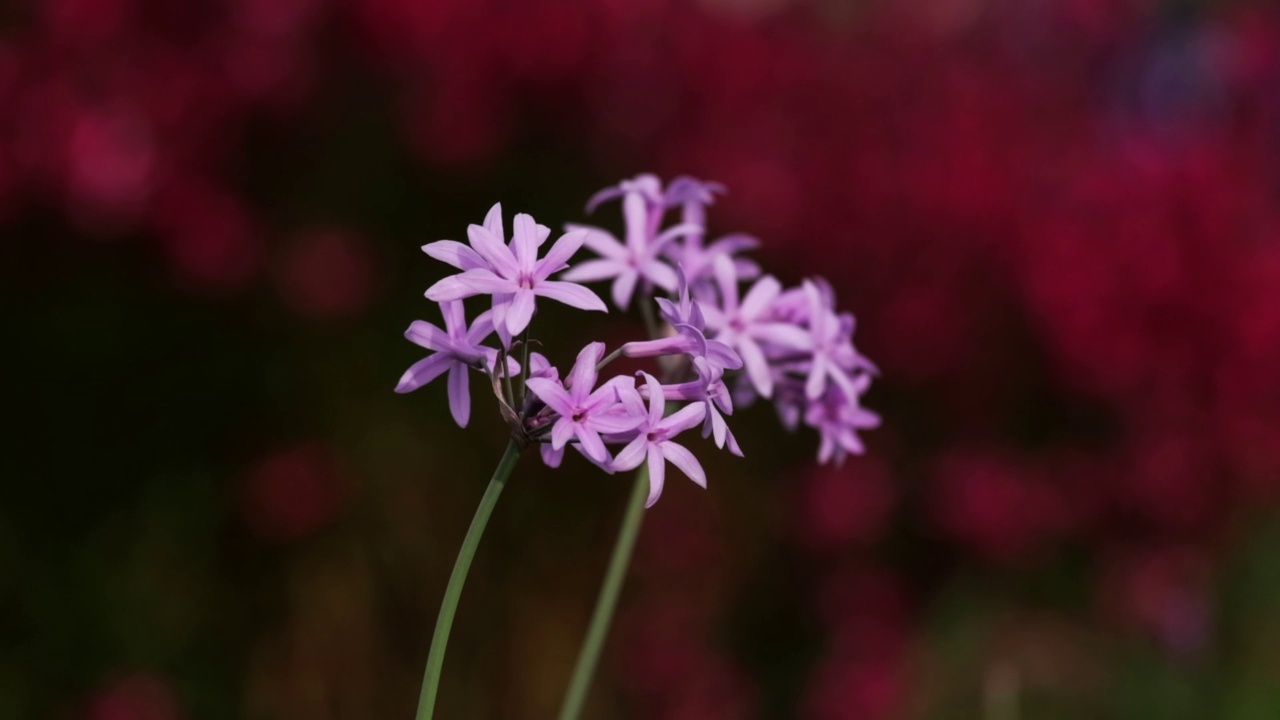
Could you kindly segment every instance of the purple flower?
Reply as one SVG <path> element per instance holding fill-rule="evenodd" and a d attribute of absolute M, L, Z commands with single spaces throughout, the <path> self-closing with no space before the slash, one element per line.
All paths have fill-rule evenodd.
<path fill-rule="evenodd" d="M 644 341 L 635 341 L 622 345 L 621 350 L 622 357 L 635 358 L 656 357 L 674 355 L 687 355 L 694 359 L 704 358 L 721 368 L 737 369 L 742 367 L 742 361 L 738 354 L 729 346 L 717 340 L 707 340 L 701 331 L 687 323 L 674 326 L 675 334 L 654 340 Z"/>
<path fill-rule="evenodd" d="M 584 231 L 571 231 L 560 237 L 543 258 L 537 259 L 538 250 L 549 234 L 528 215 L 521 213 L 514 217 L 512 242 L 509 247 L 490 228 L 474 225 L 468 227 L 469 248 L 452 241 L 442 241 L 426 246 L 429 254 L 464 270 L 461 274 L 444 278 L 427 290 L 427 298 L 438 301 L 454 300 L 485 294 L 494 296 L 493 314 L 495 323 L 501 324 L 510 335 L 517 335 L 526 328 L 535 310 L 537 295 L 585 310 L 608 311 L 603 302 L 590 290 L 571 282 L 548 280 L 550 275 L 566 267 L 568 259 L 580 248 L 586 235 Z M 496 206 L 489 216 L 500 215 L 500 208 Z M 474 267 L 477 257 L 482 264 Z"/>
<path fill-rule="evenodd" d="M 687 240 L 683 243 L 671 243 L 666 246 L 664 252 L 671 261 L 684 266 L 693 281 L 700 281 L 712 275 L 717 258 L 724 257 L 730 260 L 738 277 L 744 281 L 758 277 L 761 272 L 759 265 L 751 260 L 737 256 L 738 253 L 757 248 L 760 242 L 754 237 L 739 233 L 734 233 L 720 238 L 705 246 L 698 242 Z"/>
<path fill-rule="evenodd" d="M 424 321 L 414 321 L 406 331 L 404 336 L 412 342 L 435 353 L 412 365 L 403 375 L 396 388 L 396 393 L 406 393 L 418 389 L 448 371 L 448 393 L 450 409 L 454 419 L 462 428 L 468 424 L 470 407 L 468 368 L 493 368 L 496 362 L 497 350 L 479 345 L 494 330 L 490 311 L 482 312 L 468 328 L 466 324 L 462 300 L 439 303 L 445 324 L 444 330 Z"/>
<path fill-rule="evenodd" d="M 587 214 L 593 213 L 600 204 L 632 193 L 640 195 L 648 205 L 656 207 L 664 204 L 664 197 L 661 180 L 655 175 L 646 173 L 638 175 L 631 179 L 621 181 L 620 183 L 597 192 L 589 199 L 586 205 Z"/>
<path fill-rule="evenodd" d="M 743 453 L 729 428 L 721 412 L 730 415 L 734 412 L 731 394 L 723 380 L 724 368 L 703 357 L 696 357 L 692 360 L 697 379 L 682 383 L 664 386 L 663 390 L 667 400 L 699 401 L 705 404 L 706 412 L 702 430 L 702 437 L 713 436 L 716 447 L 723 448 L 727 447 L 732 454 L 742 457 Z"/>
<path fill-rule="evenodd" d="M 678 225 L 658 233 L 664 208 L 660 202 L 654 203 L 643 188 L 634 187 L 628 190 L 619 190 L 623 195 L 623 207 L 626 230 L 625 245 L 612 234 L 600 228 L 569 225 L 570 230 L 587 232 L 584 243 L 602 257 L 578 264 L 564 275 L 565 279 L 574 282 L 591 282 L 614 278 L 611 292 L 614 303 L 622 310 L 628 307 L 637 284 L 642 279 L 650 285 L 669 291 L 676 289 L 677 281 L 675 271 L 658 257 L 663 246 L 680 234 L 696 230 L 696 226 Z"/>
<path fill-rule="evenodd" d="M 697 229 L 684 233 L 683 242 L 674 242 L 667 245 L 664 252 L 675 264 L 684 266 L 684 270 L 693 281 L 697 282 L 710 275 L 716 258 L 721 255 L 729 256 L 739 277 L 743 279 L 752 279 L 760 274 L 760 267 L 753 261 L 743 258 L 733 257 L 738 253 L 758 247 L 758 241 L 753 237 L 743 234 L 733 234 L 725 236 L 704 247 L 704 239 L 706 232 L 706 207 L 713 203 L 716 195 L 725 193 L 725 188 L 721 183 L 702 181 L 686 176 L 681 176 L 674 179 L 668 186 L 664 199 L 666 207 L 680 207 L 682 222 Z"/>
<path fill-rule="evenodd" d="M 881 421 L 878 415 L 861 407 L 859 397 L 867 388 L 871 379 L 869 375 L 861 374 L 853 380 L 854 396 L 848 396 L 833 387 L 829 389 L 818 399 L 809 403 L 805 410 L 805 423 L 819 432 L 820 440 L 818 459 L 820 463 L 834 462 L 839 465 L 849 454 L 861 454 L 865 449 L 857 434 L 858 430 L 878 427 Z"/>
<path fill-rule="evenodd" d="M 682 221 L 702 227 L 706 225 L 706 207 L 714 203 L 716 194 L 726 194 L 726 189 L 723 184 L 712 181 L 704 181 L 688 176 L 678 176 L 669 183 L 662 200 L 667 207 L 680 207 L 682 212 Z M 702 235 L 698 235 L 699 242 Z"/>
<path fill-rule="evenodd" d="M 558 380 L 558 370 L 552 366 L 545 356 L 535 351 L 530 353 L 528 373 L 528 378 L 545 378 L 553 380 Z"/>
<path fill-rule="evenodd" d="M 597 376 L 596 365 L 604 355 L 604 343 L 589 343 L 579 354 L 570 373 L 568 389 L 556 380 L 535 377 L 527 379 L 527 387 L 552 410 L 560 415 L 551 428 L 552 450 L 561 452 L 569 441 L 576 438 L 586 456 L 594 462 L 601 464 L 607 463 L 610 459 L 600 434 L 625 433 L 637 427 L 644 418 L 629 413 L 619 399 L 619 389 L 634 384 L 634 379 L 624 376 L 615 377 L 593 391 Z"/>
<path fill-rule="evenodd" d="M 737 277 L 731 261 L 722 255 L 715 262 L 715 277 L 721 296 L 722 307 L 707 306 L 703 308 L 708 327 L 717 331 L 713 338 L 725 343 L 737 351 L 744 363 L 746 372 L 757 392 L 765 398 L 771 397 L 774 377 L 760 343 L 764 343 L 786 349 L 806 349 L 810 342 L 808 333 L 795 324 L 771 320 L 769 310 L 781 291 L 781 284 L 773 276 L 766 276 L 757 281 L 739 303 Z"/>
<path fill-rule="evenodd" d="M 649 404 L 648 409 L 634 439 L 616 455 L 612 463 L 613 470 L 623 471 L 635 468 L 644 460 L 648 463 L 650 491 L 645 507 L 652 507 L 662 492 L 665 476 L 665 464 L 668 460 L 700 486 L 706 487 L 705 472 L 691 452 L 670 439 L 702 422 L 707 408 L 703 403 L 691 404 L 663 419 L 666 400 L 662 385 L 651 375 L 645 373 Z"/>
<path fill-rule="evenodd" d="M 694 357 L 705 357 L 721 368 L 738 369 L 742 367 L 742 360 L 732 348 L 718 340 L 706 340 L 704 332 L 706 323 L 699 303 L 691 300 L 682 270 L 677 266 L 678 290 L 678 302 L 662 298 L 655 298 L 663 317 L 675 329 L 675 334 L 664 338 L 628 343 L 622 346 L 622 356 L 634 358 L 684 354 Z"/>
<path fill-rule="evenodd" d="M 874 372 L 874 365 L 856 351 L 852 343 L 854 320 L 852 315 L 837 315 L 830 306 L 829 301 L 814 283 L 806 280 L 803 287 L 808 303 L 808 321 L 810 332 L 812 356 L 805 386 L 806 397 L 813 401 L 822 395 L 826 388 L 828 379 L 848 397 L 856 397 L 851 374 L 856 368 Z"/>
<path fill-rule="evenodd" d="M 687 278 L 682 266 L 676 265 L 677 281 L 677 298 L 675 302 L 665 298 L 655 298 L 655 302 L 659 305 L 660 313 L 667 322 L 672 325 L 686 324 L 691 325 L 700 331 L 705 330 L 706 322 L 699 303 L 691 299 L 688 287 Z"/>

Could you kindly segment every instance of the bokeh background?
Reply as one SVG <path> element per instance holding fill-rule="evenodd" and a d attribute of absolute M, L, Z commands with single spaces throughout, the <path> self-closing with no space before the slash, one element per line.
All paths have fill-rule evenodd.
<path fill-rule="evenodd" d="M 7 423 L 0 458 L 0 718 L 409 718 L 452 558 L 505 438 L 480 396 L 470 429 L 452 425 L 441 386 L 398 397 L 391 388 L 419 351 L 400 336 L 411 320 L 436 316 L 420 293 L 446 269 L 419 253 L 423 242 L 461 235 L 496 200 L 554 226 L 580 220 L 592 191 L 644 170 L 717 179 L 731 189 L 712 214 L 712 232 L 745 231 L 763 238 L 762 262 L 787 283 L 821 272 L 859 319 L 858 345 L 884 369 L 867 402 L 885 416 L 865 455 L 834 469 L 814 466 L 815 437 L 783 434 L 767 406 L 733 416 L 747 460 L 704 450 L 711 489 L 673 481 L 646 523 L 589 711 L 594 718 L 1280 718 L 1280 12 L 1271 2 L 1127 0 L 522 0 L 55 0 L 0 4 L 0 275 Z M 546 718 L 558 707 L 630 483 L 572 462 L 554 473 L 528 457 L 503 496 L 467 584 L 445 667 L 442 718 Z M 585 340 L 618 341 L 640 325 L 552 310 L 539 323 L 551 359 L 565 363 Z"/>

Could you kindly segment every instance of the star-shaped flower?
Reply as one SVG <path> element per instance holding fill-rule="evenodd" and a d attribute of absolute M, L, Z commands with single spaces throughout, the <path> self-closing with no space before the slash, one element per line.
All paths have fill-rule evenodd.
<path fill-rule="evenodd" d="M 491 369 L 496 365 L 497 350 L 480 345 L 494 330 L 490 311 L 483 312 L 467 327 L 462 300 L 439 303 L 446 329 L 420 320 L 412 323 L 404 335 L 412 342 L 435 353 L 412 365 L 403 375 L 396 388 L 397 393 L 408 393 L 425 385 L 447 371 L 449 375 L 447 384 L 450 410 L 455 421 L 464 428 L 468 423 L 470 407 L 468 368 Z M 514 365 L 517 373 L 519 366 L 509 359 L 508 370 Z"/>
<path fill-rule="evenodd" d="M 860 396 L 867 388 L 871 380 L 870 375 L 862 374 L 853 380 L 855 395 L 849 397 L 834 387 L 829 388 L 818 400 L 810 402 L 805 410 L 805 423 L 819 432 L 821 441 L 817 459 L 821 463 L 841 463 L 848 454 L 861 454 L 865 449 L 857 433 L 858 430 L 879 427 L 880 416 L 861 407 Z"/>
<path fill-rule="evenodd" d="M 874 372 L 876 367 L 855 350 L 852 341 L 854 322 L 852 315 L 837 315 L 825 300 L 817 285 L 807 280 L 802 284 L 808 300 L 808 321 L 810 332 L 812 357 L 807 376 L 805 390 L 807 399 L 815 400 L 821 396 L 827 387 L 828 379 L 848 397 L 855 397 L 852 372 L 857 369 Z"/>
<path fill-rule="evenodd" d="M 613 469 L 619 471 L 634 469 L 642 462 L 648 462 L 650 491 L 645 505 L 650 508 L 660 497 L 664 485 L 666 461 L 670 461 L 698 485 L 706 487 L 705 472 L 693 454 L 686 448 L 672 441 L 675 436 L 699 424 L 704 418 L 707 409 L 703 403 L 690 404 L 663 419 L 666 400 L 663 387 L 654 376 L 644 373 L 649 402 L 648 409 L 634 439 L 616 455 L 612 463 Z"/>
<path fill-rule="evenodd" d="M 661 204 L 654 205 L 646 199 L 646 193 L 633 188 L 623 194 L 623 207 L 626 230 L 625 244 L 608 231 L 594 227 L 567 226 L 572 230 L 587 232 L 583 243 L 602 257 L 578 264 L 563 276 L 565 280 L 576 282 L 591 282 L 614 278 L 611 292 L 614 304 L 622 310 L 628 307 L 636 286 L 642 279 L 654 286 L 670 292 L 676 288 L 677 282 L 675 271 L 660 256 L 663 246 L 679 235 L 696 229 L 688 225 L 677 225 L 659 233 L 657 229 L 663 212 Z"/>
<path fill-rule="evenodd" d="M 509 248 L 490 228 L 474 225 L 468 227 L 469 248 L 453 241 L 441 241 L 427 246 L 429 254 L 462 269 L 462 273 L 444 278 L 429 288 L 426 294 L 429 299 L 440 301 L 456 300 L 477 295 L 494 296 L 494 321 L 501 324 L 510 335 L 519 334 L 527 327 L 536 307 L 536 296 L 542 296 L 581 309 L 607 312 L 606 306 L 594 293 L 582 286 L 571 282 L 549 280 L 550 275 L 566 267 L 569 259 L 581 246 L 587 233 L 583 231 L 571 231 L 563 234 L 541 260 L 537 257 L 539 248 L 548 236 L 530 215 L 522 213 L 516 215 L 513 222 L 513 237 Z M 490 214 L 501 213 L 496 205 Z"/>
<path fill-rule="evenodd" d="M 781 291 L 781 284 L 773 276 L 766 276 L 757 281 L 739 303 L 738 279 L 732 263 L 726 255 L 716 258 L 715 276 L 720 292 L 721 307 L 708 306 L 702 307 L 708 326 L 716 331 L 713 337 L 736 350 L 744 363 L 746 372 L 757 392 L 766 399 L 771 396 L 774 380 L 761 343 L 792 349 L 804 349 L 810 344 L 809 333 L 792 323 L 774 321 L 769 316 L 770 307 Z"/>
<path fill-rule="evenodd" d="M 662 386 L 667 400 L 683 400 L 703 402 L 707 408 L 702 430 L 702 437 L 712 436 L 717 447 L 726 448 L 733 454 L 742 457 L 743 453 L 721 413 L 728 415 L 733 414 L 733 402 L 731 393 L 723 380 L 724 368 L 705 357 L 695 357 L 692 362 L 697 379 L 681 383 Z"/>
<path fill-rule="evenodd" d="M 535 377 L 527 379 L 527 387 L 552 410 L 559 415 L 551 430 L 552 450 L 560 452 L 570 440 L 576 438 L 587 457 L 596 463 L 603 464 L 609 461 L 608 453 L 600 434 L 624 433 L 636 428 L 644 418 L 628 412 L 619 397 L 619 390 L 635 383 L 632 378 L 624 376 L 615 377 L 593 391 L 597 376 L 596 365 L 602 359 L 605 348 L 603 343 L 589 343 L 579 354 L 569 376 L 568 389 L 557 380 Z"/>

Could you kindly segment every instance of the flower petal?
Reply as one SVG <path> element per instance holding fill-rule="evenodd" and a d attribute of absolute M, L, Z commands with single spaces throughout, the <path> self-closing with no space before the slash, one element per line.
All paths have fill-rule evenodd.
<path fill-rule="evenodd" d="M 648 442 L 645 436 L 641 434 L 634 439 L 620 451 L 616 454 L 611 464 L 615 471 L 627 471 L 638 467 L 645 459 Z"/>
<path fill-rule="evenodd" d="M 554 468 L 558 468 L 562 462 L 564 453 L 563 450 L 556 450 L 549 444 L 543 443 L 540 447 L 540 453 L 544 463 L 549 467 Z"/>
<path fill-rule="evenodd" d="M 417 389 L 427 384 L 449 369 L 454 360 L 448 354 L 437 353 L 412 364 L 402 376 L 395 389 L 396 393 L 407 393 Z"/>
<path fill-rule="evenodd" d="M 492 310 L 487 310 L 480 313 L 471 324 L 465 335 L 466 342 L 472 346 L 477 346 L 487 338 L 494 330 L 494 326 L 492 316 Z"/>
<path fill-rule="evenodd" d="M 610 460 L 609 454 L 598 432 L 588 426 L 577 424 L 576 433 L 583 451 L 588 458 L 599 464 L 607 464 Z"/>
<path fill-rule="evenodd" d="M 484 219 L 483 227 L 491 233 L 494 238 L 500 243 L 505 244 L 505 232 L 503 227 L 501 202 L 494 204 L 487 213 Z"/>
<path fill-rule="evenodd" d="M 568 232 L 561 236 L 537 264 L 534 274 L 535 280 L 544 280 L 552 274 L 563 268 L 569 260 L 581 247 L 587 234 L 585 230 L 580 229 Z"/>
<path fill-rule="evenodd" d="M 538 239 L 537 224 L 528 213 L 520 213 L 515 216 L 513 223 L 513 232 L 511 247 L 520 272 L 531 273 L 534 269 L 537 258 Z"/>
<path fill-rule="evenodd" d="M 721 255 L 716 257 L 713 267 L 714 276 L 721 295 L 721 307 L 724 315 L 732 315 L 738 306 L 738 281 L 732 261 L 727 256 Z"/>
<path fill-rule="evenodd" d="M 654 376 L 648 373 L 644 373 L 645 382 L 649 397 L 649 405 L 647 418 L 649 427 L 657 427 L 662 419 L 665 403 L 665 397 L 663 387 Z"/>
<path fill-rule="evenodd" d="M 703 438 L 712 436 L 717 447 L 723 447 L 727 425 L 722 416 L 712 408 L 706 413 L 701 434 Z"/>
<path fill-rule="evenodd" d="M 579 263 L 569 269 L 560 276 L 561 280 L 576 282 L 592 282 L 615 277 L 628 266 L 614 259 L 594 259 Z"/>
<path fill-rule="evenodd" d="M 428 322 L 418 320 L 413 322 L 405 332 L 406 339 L 421 347 L 438 352 L 450 352 L 453 348 L 453 344 L 447 333 Z"/>
<path fill-rule="evenodd" d="M 730 453 L 739 457 L 744 457 L 744 454 L 736 440 L 732 432 L 726 425 L 726 437 L 727 447 Z"/>
<path fill-rule="evenodd" d="M 642 255 L 648 240 L 648 214 L 645 200 L 639 192 L 628 192 L 623 200 L 623 209 L 626 231 L 626 246 L 638 256 Z"/>
<path fill-rule="evenodd" d="M 709 340 L 707 343 L 707 349 L 706 358 L 720 367 L 726 369 L 735 370 L 739 369 L 743 366 L 743 362 L 739 354 L 730 347 L 724 343 L 716 340 Z"/>
<path fill-rule="evenodd" d="M 534 294 L 583 310 L 608 312 L 606 305 L 595 293 L 581 285 L 575 283 L 559 281 L 542 280 L 534 286 Z"/>
<path fill-rule="evenodd" d="M 640 393 L 633 388 L 619 389 L 619 399 L 627 414 L 643 418 L 647 418 L 647 412 L 643 400 L 640 395 Z"/>
<path fill-rule="evenodd" d="M 468 368 L 460 363 L 455 363 L 450 368 L 447 386 L 450 410 L 453 417 L 460 427 L 466 427 L 469 420 L 470 404 Z"/>
<path fill-rule="evenodd" d="M 648 466 L 650 491 L 646 503 L 646 509 L 656 503 L 662 492 L 665 478 L 665 459 L 658 448 L 651 445 L 647 452 L 647 462 Z"/>
<path fill-rule="evenodd" d="M 512 336 L 519 335 L 528 325 L 536 307 L 535 295 L 531 289 L 521 287 L 515 291 L 511 304 L 507 310 L 506 327 Z"/>
<path fill-rule="evenodd" d="M 587 202 L 585 210 L 589 215 L 602 203 L 619 197 L 624 193 L 620 186 L 614 185 L 601 190 L 592 195 Z"/>
<path fill-rule="evenodd" d="M 767 276 L 757 281 L 743 298 L 739 313 L 740 317 L 748 321 L 758 317 L 768 310 L 781 291 L 781 283 L 772 276 Z"/>
<path fill-rule="evenodd" d="M 813 348 L 811 336 L 803 329 L 798 326 L 787 323 L 775 322 L 755 323 L 749 327 L 749 334 L 757 340 L 797 350 L 807 350 Z"/>
<path fill-rule="evenodd" d="M 688 449 L 676 443 L 667 441 L 659 445 L 663 456 L 683 472 L 694 482 L 700 486 L 706 489 L 706 479 L 705 472 L 696 458 Z"/>
<path fill-rule="evenodd" d="M 813 356 L 813 358 L 809 372 L 806 380 L 805 389 L 806 397 L 810 400 L 815 400 L 821 396 L 826 387 L 827 365 L 827 360 L 824 354 L 818 353 Z"/>
<path fill-rule="evenodd" d="M 655 237 L 652 244 L 649 248 L 651 252 L 656 252 L 673 240 L 679 237 L 690 236 L 701 236 L 706 230 L 700 225 L 692 223 L 682 223 L 667 228 Z"/>
<path fill-rule="evenodd" d="M 644 264 L 642 271 L 645 277 L 655 285 L 669 292 L 674 291 L 678 283 L 678 281 L 675 271 L 668 265 L 657 259 L 654 259 Z"/>
<path fill-rule="evenodd" d="M 601 342 L 592 342 L 583 347 L 577 356 L 568 377 L 567 382 L 570 395 L 580 402 L 586 399 L 591 393 L 597 377 L 596 364 L 602 359 L 605 349 L 605 344 Z"/>
<path fill-rule="evenodd" d="M 440 303 L 440 310 L 445 323 L 445 329 L 450 338 L 457 339 L 465 336 L 466 326 L 464 301 L 458 300 Z"/>
<path fill-rule="evenodd" d="M 626 248 L 614 235 L 600 228 L 589 226 L 580 226 L 566 223 L 566 231 L 584 230 L 588 233 L 584 238 L 584 245 L 602 257 L 617 260 L 624 260 L 628 255 Z"/>
<path fill-rule="evenodd" d="M 661 421 L 659 427 L 667 431 L 667 437 L 673 437 L 700 424 L 705 417 L 707 409 L 705 402 L 698 402 L 687 405 Z"/>
<path fill-rule="evenodd" d="M 487 267 L 486 261 L 470 247 L 460 242 L 449 240 L 442 240 L 422 246 L 422 249 L 428 256 L 462 270 L 466 270 Z"/>
<path fill-rule="evenodd" d="M 603 434 L 618 434 L 630 432 L 643 423 L 645 419 L 643 415 L 637 416 L 624 412 L 595 414 L 588 417 L 586 421 L 593 429 Z"/>
<path fill-rule="evenodd" d="M 563 416 L 553 425 L 551 435 L 552 447 L 557 450 L 562 450 L 568 441 L 574 437 L 576 428 L 575 424 L 571 418 L 567 416 Z"/>
<path fill-rule="evenodd" d="M 760 245 L 758 238 L 747 234 L 739 233 L 732 233 L 719 238 L 708 245 L 708 251 L 721 252 L 727 254 L 732 254 L 743 251 L 757 249 Z"/>
<path fill-rule="evenodd" d="M 441 279 L 428 288 L 424 296 L 428 299 L 437 302 L 443 302 L 459 300 L 481 294 L 485 291 L 476 289 L 472 286 L 462 282 L 459 275 L 452 275 Z"/>
<path fill-rule="evenodd" d="M 493 271 L 505 277 L 514 278 L 518 276 L 518 264 L 510 249 L 492 233 L 484 227 L 471 224 L 468 228 L 468 238 L 472 247 L 488 264 Z"/>
<path fill-rule="evenodd" d="M 446 302 L 482 294 L 496 294 L 513 292 L 516 286 L 514 282 L 500 277 L 486 268 L 478 268 L 441 279 L 427 290 L 425 294 L 428 299 L 438 302 Z"/>
<path fill-rule="evenodd" d="M 633 269 L 628 267 L 620 272 L 611 289 L 613 301 L 618 308 L 624 310 L 628 307 L 636 284 L 638 279 L 638 273 Z"/>
<path fill-rule="evenodd" d="M 551 231 L 548 226 L 540 224 L 535 224 L 535 243 L 538 248 L 541 248 L 542 246 L 549 237 Z"/>
<path fill-rule="evenodd" d="M 571 398 L 569 394 L 558 381 L 539 377 L 531 377 L 526 382 L 526 387 L 555 412 L 567 417 L 572 415 L 574 411 Z"/>
<path fill-rule="evenodd" d="M 737 349 L 744 363 L 745 370 L 757 392 L 763 397 L 767 398 L 771 397 L 773 388 L 773 377 L 767 362 L 761 350 L 754 340 L 744 336 L 739 341 Z"/>

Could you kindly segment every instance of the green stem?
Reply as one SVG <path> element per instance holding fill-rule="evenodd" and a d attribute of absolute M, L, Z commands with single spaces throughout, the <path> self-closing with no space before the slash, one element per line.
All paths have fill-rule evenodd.
<path fill-rule="evenodd" d="M 462 588 L 481 537 L 497 500 L 519 457 L 520 449 L 514 439 L 508 445 L 489 483 L 477 509 L 460 549 L 447 585 L 433 635 L 421 690 L 416 718 L 420 720 L 429 720 L 433 713 L 446 646 Z"/>
<path fill-rule="evenodd" d="M 517 411 L 523 413 L 524 411 L 524 403 L 527 391 L 527 380 L 530 376 L 529 359 L 530 352 L 529 347 L 529 335 L 527 327 L 521 340 L 522 348 L 522 353 L 520 395 L 518 399 L 519 405 L 516 406 Z"/>
<path fill-rule="evenodd" d="M 501 365 L 502 378 L 505 396 L 504 400 L 508 406 L 518 413 L 520 412 L 519 406 L 517 405 L 508 368 L 507 359 L 509 355 L 505 348 L 500 351 L 499 358 Z"/>
<path fill-rule="evenodd" d="M 619 347 L 603 358 L 596 366 L 597 372 L 618 358 L 622 356 L 623 348 Z"/>
<path fill-rule="evenodd" d="M 662 328 L 658 322 L 652 307 L 653 301 L 652 295 L 646 295 L 641 296 L 639 305 L 642 318 L 645 325 L 648 336 L 652 339 L 659 339 L 662 335 Z"/>
<path fill-rule="evenodd" d="M 586 699 L 611 621 L 617 605 L 620 591 L 638 534 L 648 493 L 648 465 L 642 465 L 636 474 L 633 488 L 591 620 L 587 635 L 580 652 L 559 716 L 559 720 L 576 720 L 579 716 Z"/>

